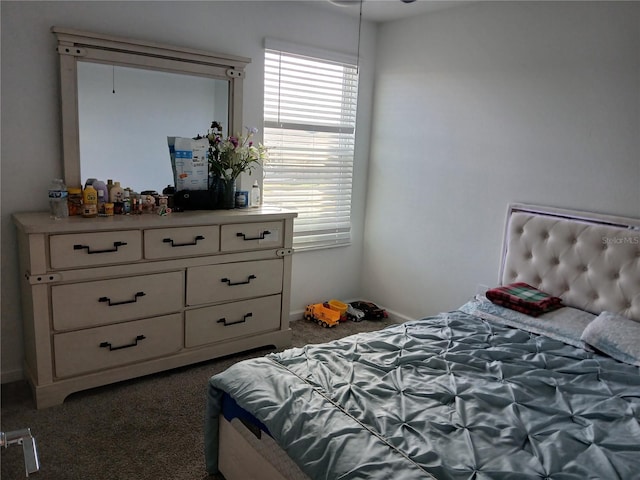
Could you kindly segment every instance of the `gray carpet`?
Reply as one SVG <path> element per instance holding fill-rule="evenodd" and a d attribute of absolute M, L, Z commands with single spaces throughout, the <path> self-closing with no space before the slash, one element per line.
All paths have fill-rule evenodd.
<path fill-rule="evenodd" d="M 206 385 L 210 376 L 222 371 L 239 360 L 264 355 L 274 349 L 262 349 L 69 395 L 62 405 L 42 410 L 35 410 L 28 386 L 23 382 L 2 385 L 1 431 L 10 431 L 29 427 L 36 439 L 40 455 L 41 471 L 29 478 L 45 480 L 159 480 L 187 480 L 216 479 L 207 476 L 204 468 L 203 433 Z M 311 322 L 303 320 L 292 322 L 293 346 L 324 342 L 359 332 L 377 330 L 394 322 L 390 319 L 359 322 L 346 322 L 330 329 L 325 329 Z M 4 480 L 25 478 L 22 450 L 19 446 L 2 449 L 0 477 Z"/>

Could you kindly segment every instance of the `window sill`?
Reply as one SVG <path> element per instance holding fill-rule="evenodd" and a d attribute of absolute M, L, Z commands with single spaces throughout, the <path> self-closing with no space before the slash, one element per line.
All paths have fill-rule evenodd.
<path fill-rule="evenodd" d="M 351 242 L 347 242 L 349 243 L 344 243 L 327 245 L 305 246 L 297 246 L 294 244 L 293 246 L 295 253 L 309 252 L 319 250 L 323 250 L 343 247 L 347 247 L 351 246 Z"/>

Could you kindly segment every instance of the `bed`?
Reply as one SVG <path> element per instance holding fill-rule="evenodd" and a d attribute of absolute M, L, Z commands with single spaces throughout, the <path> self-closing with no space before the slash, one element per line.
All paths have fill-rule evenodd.
<path fill-rule="evenodd" d="M 499 284 L 508 285 L 523 282 L 561 300 L 561 305 L 539 316 L 527 315 L 477 295 L 456 310 L 319 345 L 310 345 L 237 363 L 209 380 L 205 426 L 205 454 L 208 473 L 222 473 L 226 479 L 489 479 L 640 479 L 640 219 L 627 218 L 518 204 L 508 207 Z"/>

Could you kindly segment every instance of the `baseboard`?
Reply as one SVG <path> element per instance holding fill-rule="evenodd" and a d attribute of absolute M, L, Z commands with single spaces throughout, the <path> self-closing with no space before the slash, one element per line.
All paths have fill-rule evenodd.
<path fill-rule="evenodd" d="M 5 371 L 0 372 L 0 383 L 3 384 L 15 382 L 20 381 L 24 379 L 24 374 L 22 369 L 15 369 L 11 370 Z"/>
<path fill-rule="evenodd" d="M 391 310 L 386 309 L 388 315 L 390 319 L 391 319 L 396 323 L 404 323 L 410 321 L 417 320 L 415 319 L 407 316 L 398 312 Z"/>
<path fill-rule="evenodd" d="M 301 309 L 301 310 L 290 311 L 289 320 L 290 323 L 294 321 L 299 320 L 303 318 L 304 310 Z"/>

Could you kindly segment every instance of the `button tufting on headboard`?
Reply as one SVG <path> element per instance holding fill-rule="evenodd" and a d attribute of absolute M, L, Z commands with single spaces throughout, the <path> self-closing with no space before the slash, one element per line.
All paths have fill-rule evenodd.
<path fill-rule="evenodd" d="M 501 284 L 524 281 L 562 298 L 565 304 L 596 313 L 606 310 L 619 313 L 640 321 L 640 219 L 636 219 L 525 205 L 512 205 L 509 210 L 506 227 L 500 278 Z"/>

